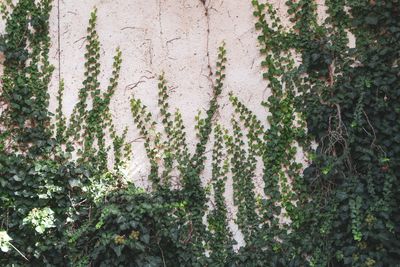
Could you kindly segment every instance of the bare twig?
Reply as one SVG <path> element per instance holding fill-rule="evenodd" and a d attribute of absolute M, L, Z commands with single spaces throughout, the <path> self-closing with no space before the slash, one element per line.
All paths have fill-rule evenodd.
<path fill-rule="evenodd" d="M 157 242 L 157 244 L 160 250 L 163 262 L 163 266 L 166 267 L 166 264 L 163 251 L 159 244 L 159 242 Z"/>

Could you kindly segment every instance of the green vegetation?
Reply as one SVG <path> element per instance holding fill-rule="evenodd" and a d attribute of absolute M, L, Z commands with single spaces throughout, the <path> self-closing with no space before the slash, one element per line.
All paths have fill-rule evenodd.
<path fill-rule="evenodd" d="M 90 17 L 86 45 L 84 82 L 79 90 L 79 99 L 69 120 L 62 113 L 64 83 L 60 82 L 56 114 L 50 114 L 48 89 L 53 70 L 48 57 L 50 44 L 49 25 L 50 0 L 19 0 L 16 4 L 5 0 L 0 7 L 7 27 L 0 37 L 0 50 L 5 56 L 0 95 L 0 266 L 381 266 L 400 266 L 400 179 L 400 125 L 400 5 L 398 1 L 326 1 L 327 17 L 321 25 L 317 23 L 316 2 L 307 0 L 285 2 L 293 28 L 283 28 L 273 5 L 252 0 L 264 76 L 272 95 L 261 104 L 269 114 L 267 127 L 232 93 L 228 94 L 234 110 L 228 131 L 216 118 L 222 93 L 227 52 L 224 45 L 219 48 L 214 85 L 206 113 L 195 117 L 197 138 L 194 151 L 190 152 L 180 111 L 171 112 L 169 105 L 168 85 L 164 74 L 159 77 L 158 98 L 161 121 L 157 122 L 140 99 L 132 97 L 131 110 L 136 126 L 142 136 L 150 165 L 149 180 L 153 189 L 147 193 L 133 184 L 122 174 L 121 169 L 134 152 L 126 141 L 127 129 L 119 137 L 112 122 L 109 104 L 117 87 L 123 52 L 117 49 L 108 86 L 103 90 L 98 80 L 100 72 L 100 45 L 96 29 L 96 10 Z M 225 196 L 226 182 L 232 177 L 234 205 L 238 208 L 235 221 L 246 243 L 236 251 Z M 262 166 L 263 193 L 256 195 L 255 174 L 258 165 Z M 201 179 L 204 169 L 211 170 L 211 182 L 204 186 Z M 301 150 L 306 155 L 309 165 L 303 166 L 295 160 Z M 350 32 L 355 36 L 356 42 L 354 49 L 348 46 Z M 110 153 L 114 154 L 114 163 L 108 162 Z M 210 162 L 205 152 L 211 147 Z M 296 58 L 301 58 L 301 64 L 296 64 Z"/>

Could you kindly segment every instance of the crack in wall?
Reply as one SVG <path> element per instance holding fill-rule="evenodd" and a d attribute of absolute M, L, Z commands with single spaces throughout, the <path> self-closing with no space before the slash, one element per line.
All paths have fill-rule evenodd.
<path fill-rule="evenodd" d="M 61 83 L 61 34 L 60 27 L 61 29 L 60 20 L 61 20 L 60 15 L 60 0 L 58 0 L 57 3 L 57 30 L 58 48 L 57 46 L 58 52 L 58 82 Z"/>

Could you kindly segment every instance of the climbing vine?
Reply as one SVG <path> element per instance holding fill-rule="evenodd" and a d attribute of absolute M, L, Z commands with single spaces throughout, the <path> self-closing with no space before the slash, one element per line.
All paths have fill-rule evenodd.
<path fill-rule="evenodd" d="M 49 15 L 51 8 L 51 1 L 44 0 L 35 2 L 22 0 L 14 5 L 10 2 L 2 3 L 2 13 L 6 23 L 5 33 L 1 38 L 1 50 L 4 54 L 5 58 L 0 99 L 2 106 L 0 128 L 1 133 L 0 144 L 0 167 L 1 195 L 0 228 L 6 230 L 7 244 L 12 244 L 15 249 L 0 258 L 1 266 L 27 265 L 32 266 L 66 266 L 69 261 L 66 257 L 69 253 L 68 234 L 73 232 L 91 212 L 92 201 L 96 201 L 99 197 L 121 180 L 118 174 L 113 175 L 111 180 L 105 170 L 106 150 L 104 142 L 103 128 L 110 127 L 115 146 L 113 151 L 118 154 L 116 165 L 124 164 L 122 149 L 130 150 L 124 140 L 126 133 L 120 136 L 112 129 L 108 105 L 115 89 L 121 62 L 121 55 L 118 51 L 114 65 L 114 71 L 107 91 L 101 96 L 97 83 L 85 88 L 92 92 L 91 98 L 97 101 L 91 110 L 87 109 L 82 90 L 75 114 L 80 118 L 79 129 L 69 130 L 75 126 L 74 118 L 68 123 L 62 111 L 62 98 L 64 83 L 60 83 L 57 100 L 59 104 L 54 117 L 48 110 L 49 98 L 48 89 L 53 70 L 48 57 L 50 44 L 49 29 Z M 94 29 L 96 16 L 94 12 L 90 21 L 88 40 L 88 55 L 87 67 L 91 72 L 85 73 L 87 77 L 99 71 L 93 63 L 97 54 L 98 45 Z M 80 130 L 83 130 L 81 151 L 95 140 L 97 149 L 89 153 L 92 158 L 89 164 L 87 154 L 82 155 L 77 161 L 71 159 L 71 153 L 78 145 Z M 100 122 L 101 128 L 89 128 Z M 71 131 L 75 133 L 74 139 L 70 135 Z"/>
<path fill-rule="evenodd" d="M 263 122 L 233 93 L 228 94 L 234 112 L 226 126 L 217 120 L 223 95 L 227 54 L 224 44 L 219 47 L 210 100 L 205 113 L 196 115 L 194 129 L 186 129 L 180 110 L 172 111 L 169 102 L 170 91 L 165 73 L 159 76 L 158 91 L 160 122 L 135 95 L 130 103 L 135 126 L 142 137 L 150 166 L 148 178 L 151 190 L 145 191 L 135 186 L 123 171 L 130 158 L 135 156 L 127 139 L 127 127 L 120 134 L 112 119 L 111 100 L 118 87 L 123 52 L 117 49 L 108 85 L 104 89 L 100 82 L 100 43 L 96 29 L 97 11 L 92 12 L 87 30 L 84 80 L 78 91 L 78 100 L 69 119 L 63 114 L 63 92 L 68 85 L 60 80 L 55 115 L 49 111 L 49 86 L 54 69 L 49 60 L 49 19 L 52 1 L 6 0 L 0 6 L 6 27 L 0 38 L 0 50 L 5 57 L 0 93 L 0 266 L 398 266 L 400 259 L 399 171 L 400 167 L 399 89 L 400 83 L 400 7 L 398 1 L 325 0 L 326 18 L 318 20 L 317 3 L 310 0 L 286 1 L 289 25 L 284 27 L 273 4 L 257 0 L 252 1 L 260 51 L 262 75 L 272 94 L 260 104 L 269 117 Z M 227 188 L 231 182 L 233 207 L 228 206 Z M 187 130 L 196 131 L 197 140 L 187 140 Z M 238 242 L 235 226 L 244 241 Z M 210 179 L 205 178 L 205 170 L 210 170 Z M 188 142 L 196 144 L 192 150 Z"/>

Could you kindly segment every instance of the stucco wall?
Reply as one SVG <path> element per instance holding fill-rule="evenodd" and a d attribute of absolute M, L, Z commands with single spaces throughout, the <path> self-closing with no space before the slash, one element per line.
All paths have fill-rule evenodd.
<path fill-rule="evenodd" d="M 124 127 L 129 126 L 128 141 L 137 140 L 140 136 L 134 125 L 130 112 L 129 100 L 134 95 L 142 100 L 154 114 L 158 116 L 157 99 L 157 76 L 164 71 L 169 84 L 172 110 L 180 107 L 188 134 L 188 140 L 193 144 L 195 139 L 194 118 L 198 111 L 206 107 L 212 91 L 209 79 L 208 61 L 214 70 L 217 48 L 222 42 L 226 43 L 228 61 L 226 73 L 226 80 L 219 114 L 222 122 L 229 122 L 232 110 L 228 104 L 227 93 L 231 90 L 265 121 L 267 113 L 259 103 L 268 96 L 269 92 L 261 76 L 260 63 L 251 1 L 228 1 L 216 0 L 206 3 L 208 10 L 208 19 L 205 13 L 205 8 L 201 0 L 153 0 L 149 1 L 135 0 L 87 0 L 83 1 L 73 0 L 60 0 L 59 5 L 55 1 L 51 21 L 51 30 L 53 38 L 51 57 L 56 68 L 52 85 L 55 93 L 58 82 L 58 73 L 65 81 L 64 112 L 70 116 L 83 79 L 84 55 L 85 51 L 84 40 L 89 15 L 95 6 L 98 10 L 98 31 L 102 45 L 101 55 L 102 85 L 106 88 L 111 71 L 112 59 L 116 48 L 121 47 L 123 58 L 120 83 L 111 105 L 114 119 L 118 130 L 122 131 Z M 133 156 L 129 171 L 134 180 L 143 180 L 147 175 L 147 162 L 142 141 L 133 142 Z M 55 110 L 55 94 L 52 93 L 51 109 Z"/>
<path fill-rule="evenodd" d="M 86 28 L 91 11 L 96 7 L 98 11 L 98 31 L 102 45 L 101 56 L 101 82 L 105 90 L 110 74 L 115 48 L 121 47 L 123 61 L 119 85 L 111 104 L 111 108 L 115 125 L 120 133 L 128 125 L 128 141 L 133 141 L 133 156 L 128 168 L 129 175 L 137 184 L 145 187 L 149 167 L 142 141 L 133 121 L 130 110 L 130 100 L 133 95 L 142 100 L 156 116 L 159 116 L 157 104 L 157 76 L 163 72 L 169 83 L 171 109 L 179 108 L 182 112 L 187 131 L 189 143 L 193 145 L 195 140 L 194 118 L 198 111 L 206 109 L 212 90 L 209 75 L 208 63 L 214 71 L 217 48 L 222 42 L 226 42 L 227 56 L 226 78 L 220 103 L 221 107 L 218 115 L 221 122 L 228 127 L 232 112 L 228 99 L 228 94 L 231 90 L 253 111 L 257 114 L 261 121 L 266 122 L 267 112 L 259 103 L 270 95 L 266 82 L 262 79 L 257 34 L 254 27 L 253 9 L 250 0 L 210 0 L 204 4 L 198 0 L 55 0 L 51 16 L 51 33 L 52 37 L 51 60 L 55 67 L 51 88 L 51 110 L 55 112 L 56 106 L 55 100 L 60 76 L 65 81 L 64 112 L 69 117 L 78 97 L 78 91 L 83 81 Z M 232 194 L 231 180 L 227 182 L 227 199 L 230 213 L 233 218 L 235 211 Z M 273 3 L 278 9 L 282 19 L 286 25 L 284 0 L 277 0 Z M 262 193 L 261 167 L 256 176 L 258 193 Z M 230 223 L 237 240 L 241 243 L 241 236 L 235 225 Z M 204 184 L 209 180 L 210 173 L 209 167 L 204 174 Z M 0 31 L 5 26 L 0 24 Z"/>

